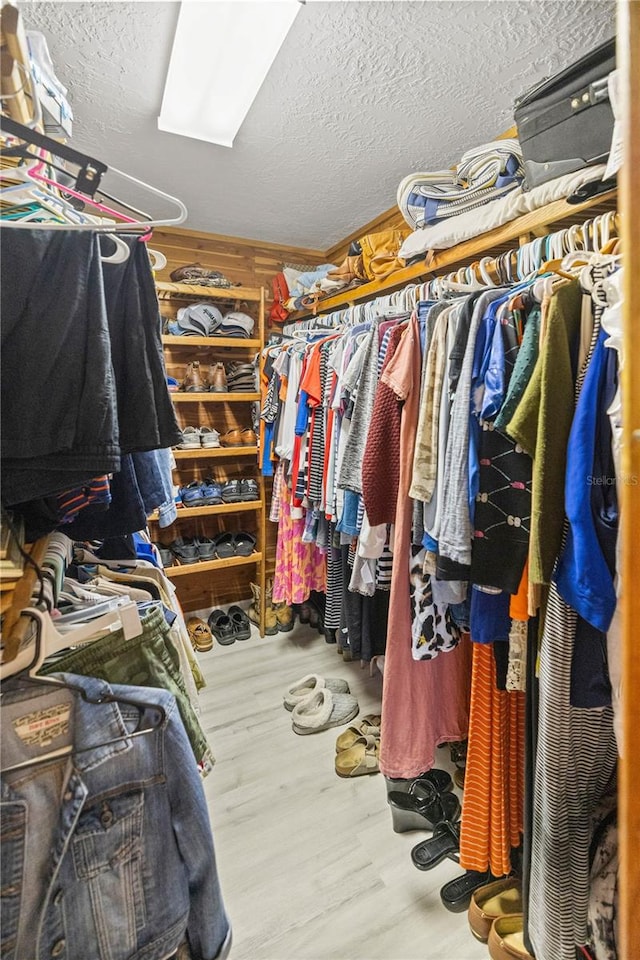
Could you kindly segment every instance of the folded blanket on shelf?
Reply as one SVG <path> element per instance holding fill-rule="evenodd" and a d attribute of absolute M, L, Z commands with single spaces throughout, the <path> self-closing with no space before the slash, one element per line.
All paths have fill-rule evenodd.
<path fill-rule="evenodd" d="M 487 205 L 447 219 L 435 225 L 416 230 L 404 241 L 398 255 L 406 261 L 425 254 L 431 250 L 449 249 L 457 244 L 487 232 L 524 214 L 540 208 L 554 201 L 568 197 L 586 183 L 601 179 L 606 167 L 601 165 L 584 169 L 547 182 L 525 193 L 520 188 Z"/>
<path fill-rule="evenodd" d="M 431 173 L 418 172 L 405 177 L 399 186 L 397 196 L 398 205 L 404 218 L 413 229 L 419 228 L 479 207 L 517 188 L 524 178 L 523 158 L 519 142 L 515 139 L 503 139 L 484 144 L 466 152 L 453 170 L 443 170 Z"/>

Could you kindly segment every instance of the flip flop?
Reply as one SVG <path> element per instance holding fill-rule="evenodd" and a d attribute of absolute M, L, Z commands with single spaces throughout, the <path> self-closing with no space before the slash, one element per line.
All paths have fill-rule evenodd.
<path fill-rule="evenodd" d="M 459 863 L 460 822 L 442 821 L 435 825 L 432 837 L 417 844 L 411 851 L 411 858 L 414 865 L 421 870 L 430 870 L 447 858 Z"/>
<path fill-rule="evenodd" d="M 458 913 L 467 911 L 471 902 L 472 894 L 479 888 L 496 879 L 490 871 L 480 872 L 467 870 L 464 874 L 448 882 L 441 888 L 440 895 L 443 905 L 451 912 Z"/>
<path fill-rule="evenodd" d="M 256 538 L 248 532 L 240 531 L 234 535 L 235 554 L 239 556 L 249 557 L 253 554 L 256 544 Z"/>

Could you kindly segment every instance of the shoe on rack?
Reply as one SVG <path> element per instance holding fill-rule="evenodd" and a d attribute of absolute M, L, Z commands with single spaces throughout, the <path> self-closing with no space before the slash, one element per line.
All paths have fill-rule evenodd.
<path fill-rule="evenodd" d="M 180 489 L 181 500 L 185 507 L 197 507 L 205 505 L 204 500 L 203 488 L 200 481 L 195 480 Z"/>
<path fill-rule="evenodd" d="M 221 493 L 222 502 L 227 503 L 237 503 L 242 501 L 242 489 L 240 480 L 232 480 L 222 484 Z"/>
<path fill-rule="evenodd" d="M 181 431 L 182 435 L 182 441 L 177 445 L 177 449 L 185 450 L 192 449 L 199 449 L 201 446 L 201 429 L 192 426 L 188 426 Z"/>
<path fill-rule="evenodd" d="M 211 650 L 213 646 L 213 637 L 209 626 L 200 618 L 195 617 L 187 620 L 186 626 L 194 649 L 199 652 L 205 652 Z"/>
<path fill-rule="evenodd" d="M 192 361 L 187 364 L 185 376 L 182 382 L 182 389 L 187 392 L 208 392 L 208 384 L 201 374 L 199 361 Z"/>
<path fill-rule="evenodd" d="M 214 429 L 207 426 L 201 426 L 199 429 L 201 444 L 203 448 L 219 448 L 220 444 L 219 440 L 220 436 L 219 432 Z"/>
<path fill-rule="evenodd" d="M 195 538 L 194 542 L 197 546 L 199 559 L 203 561 L 215 559 L 216 557 L 215 541 L 211 538 L 203 536 Z"/>
<path fill-rule="evenodd" d="M 250 583 L 252 594 L 252 601 L 248 610 L 248 616 L 252 623 L 259 627 L 260 623 L 260 605 L 261 595 L 260 586 L 254 583 Z M 274 609 L 270 602 L 270 595 L 267 590 L 267 595 L 265 613 L 265 635 L 272 636 L 278 634 L 278 626 L 276 614 Z"/>
<path fill-rule="evenodd" d="M 252 479 L 242 479 L 240 482 L 240 495 L 241 501 L 257 501 L 259 498 L 259 489 L 257 481 Z"/>
<path fill-rule="evenodd" d="M 221 484 L 214 479 L 210 478 L 205 478 L 201 484 L 202 498 L 202 505 L 219 505 L 223 503 L 222 494 L 222 489 Z"/>
<path fill-rule="evenodd" d="M 236 428 L 228 431 L 220 437 L 220 444 L 224 447 L 249 446 L 256 445 L 257 441 L 255 432 L 251 428 L 239 429 Z"/>
<path fill-rule="evenodd" d="M 319 689 L 309 697 L 305 698 L 292 709 L 292 730 L 299 735 L 307 735 L 320 732 L 329 728 L 347 723 L 357 715 L 359 708 L 357 699 L 349 694 L 334 693 L 325 686 Z"/>
<path fill-rule="evenodd" d="M 213 635 L 220 645 L 232 645 L 236 640 L 236 636 L 232 619 L 220 609 L 215 609 L 210 614 L 208 618 L 208 625 Z"/>
<path fill-rule="evenodd" d="M 232 621 L 235 633 L 236 640 L 245 640 L 250 638 L 251 634 L 251 624 L 249 618 L 243 609 L 237 605 L 229 606 L 228 615 Z"/>
<path fill-rule="evenodd" d="M 174 556 L 180 564 L 193 564 L 199 562 L 199 557 L 198 548 L 195 540 L 179 537 L 171 543 L 169 548 Z"/>
<path fill-rule="evenodd" d="M 173 565 L 174 561 L 174 557 L 169 546 L 158 543 L 157 542 L 156 546 L 158 550 L 160 557 L 162 563 L 164 567 L 168 567 Z"/>
<path fill-rule="evenodd" d="M 210 366 L 209 374 L 210 392 L 219 393 L 224 393 L 228 392 L 226 372 L 223 362 L 217 362 Z"/>

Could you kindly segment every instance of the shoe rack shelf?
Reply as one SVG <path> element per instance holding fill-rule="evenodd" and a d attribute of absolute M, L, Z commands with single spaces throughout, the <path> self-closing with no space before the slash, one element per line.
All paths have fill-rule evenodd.
<path fill-rule="evenodd" d="M 212 347 L 219 348 L 225 347 L 240 349 L 252 349 L 258 351 L 261 347 L 261 342 L 257 339 L 247 339 L 236 337 L 224 337 L 184 336 L 168 335 L 162 335 L 162 342 L 164 346 L 181 347 L 187 348 L 191 350 L 195 347 L 203 347 L 208 348 Z"/>
<path fill-rule="evenodd" d="M 252 456 L 257 458 L 258 450 L 258 446 L 240 446 L 238 447 L 200 448 L 181 450 L 174 450 L 173 455 L 176 460 L 192 460 L 215 459 L 232 458 L 245 456 L 248 457 Z"/>
<path fill-rule="evenodd" d="M 262 509 L 261 502 L 257 500 L 255 501 L 247 501 L 236 503 L 231 503 L 212 505 L 208 505 L 200 507 L 190 507 L 184 506 L 178 508 L 178 516 L 175 522 L 177 524 L 181 519 L 186 520 L 191 517 L 199 517 L 250 512 L 258 511 Z M 157 522 L 159 518 L 157 511 L 148 518 L 150 522 Z"/>
<path fill-rule="evenodd" d="M 258 564 L 262 564 L 263 556 L 262 552 L 255 552 L 247 557 L 235 557 L 202 561 L 191 564 L 175 565 L 165 568 L 165 573 L 172 579 L 206 572 L 219 571 L 230 568 L 247 566 Z M 261 626 L 261 635 L 264 635 L 263 628 Z"/>
<path fill-rule="evenodd" d="M 178 538 L 213 537 L 222 532 L 248 531 L 256 537 L 256 551 L 249 557 L 238 556 L 166 567 L 167 576 L 176 580 L 179 601 L 185 611 L 204 610 L 251 597 L 250 582 L 260 586 L 260 635 L 265 632 L 266 529 L 267 509 L 264 480 L 259 469 L 259 447 L 253 446 L 175 449 L 174 485 L 182 487 L 195 480 L 210 478 L 218 482 L 247 478 L 258 480 L 259 500 L 197 507 L 179 507 L 175 521 L 169 528 L 160 528 L 157 511 L 149 519 L 151 539 L 166 545 Z M 235 287 L 227 289 L 157 281 L 156 286 L 162 318 L 166 321 L 176 320 L 178 309 L 193 301 L 217 300 L 220 311 L 239 310 L 251 315 L 255 322 L 253 338 L 162 335 L 162 342 L 168 376 L 183 381 L 188 362 L 198 359 L 204 377 L 210 364 L 234 361 L 251 363 L 265 343 L 265 291 L 260 288 Z M 240 391 L 223 393 L 174 391 L 171 395 L 180 427 L 210 427 L 223 434 L 231 430 L 253 428 L 255 406 L 262 399 L 259 392 Z"/>
<path fill-rule="evenodd" d="M 197 402 L 201 403 L 218 402 L 234 403 L 245 402 L 258 402 L 260 399 L 260 393 L 254 392 L 240 392 L 240 391 L 228 393 L 196 392 L 189 393 L 176 391 L 171 394 L 173 402 Z"/>

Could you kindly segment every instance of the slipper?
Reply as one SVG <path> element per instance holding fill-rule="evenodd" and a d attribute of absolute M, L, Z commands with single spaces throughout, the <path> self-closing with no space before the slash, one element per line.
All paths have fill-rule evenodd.
<path fill-rule="evenodd" d="M 352 748 L 363 737 L 373 736 L 379 738 L 380 730 L 381 716 L 367 715 L 361 719 L 360 724 L 350 726 L 342 733 L 338 737 L 336 741 L 336 753 Z"/>
<path fill-rule="evenodd" d="M 325 687 L 333 693 L 348 694 L 350 690 L 348 683 L 340 678 L 324 678 L 318 674 L 308 674 L 291 685 L 284 696 L 284 707 L 291 712 L 297 704 L 307 699 L 318 690 Z"/>
<path fill-rule="evenodd" d="M 440 895 L 443 904 L 450 912 L 458 913 L 467 911 L 471 902 L 472 894 L 481 887 L 495 879 L 490 871 L 479 872 L 475 871 L 466 871 L 464 874 L 448 882 L 441 888 Z"/>
<path fill-rule="evenodd" d="M 230 645 L 234 643 L 236 639 L 233 623 L 230 617 L 220 609 L 215 609 L 210 614 L 208 618 L 208 626 L 220 645 Z"/>
<path fill-rule="evenodd" d="M 460 822 L 455 823 L 451 821 L 441 821 L 434 828 L 432 837 L 417 844 L 411 851 L 411 858 L 414 865 L 421 870 L 431 870 L 446 858 L 459 862 Z"/>
<path fill-rule="evenodd" d="M 228 532 L 224 532 L 213 538 L 215 554 L 218 559 L 225 559 L 235 556 L 234 538 L 234 534 Z"/>
<path fill-rule="evenodd" d="M 347 722 L 357 715 L 359 708 L 356 698 L 348 694 L 334 693 L 325 687 L 318 690 L 313 694 L 296 705 L 292 712 L 292 730 L 299 735 L 306 735 L 316 733 Z"/>
<path fill-rule="evenodd" d="M 213 637 L 209 626 L 201 619 L 196 617 L 188 619 L 186 624 L 190 639 L 195 650 L 199 652 L 205 652 L 211 650 L 213 646 Z"/>
<path fill-rule="evenodd" d="M 337 775 L 343 778 L 349 778 L 364 775 L 379 773 L 379 740 L 374 736 L 360 737 L 351 747 L 339 753 L 335 759 L 335 770 Z"/>
<path fill-rule="evenodd" d="M 433 830 L 436 824 L 442 821 L 454 821 L 459 817 L 461 809 L 458 797 L 451 792 L 439 793 L 432 784 L 424 781 L 419 794 L 408 792 L 391 792 L 388 796 L 388 802 L 391 809 L 394 832 L 399 833 L 415 830 Z"/>
<path fill-rule="evenodd" d="M 237 605 L 229 606 L 228 615 L 232 620 L 235 636 L 237 640 L 243 640 L 251 638 L 251 626 L 249 618 L 243 609 Z"/>
<path fill-rule="evenodd" d="M 253 554 L 256 544 L 256 538 L 248 532 L 240 531 L 234 535 L 235 554 L 239 556 L 249 557 Z"/>

